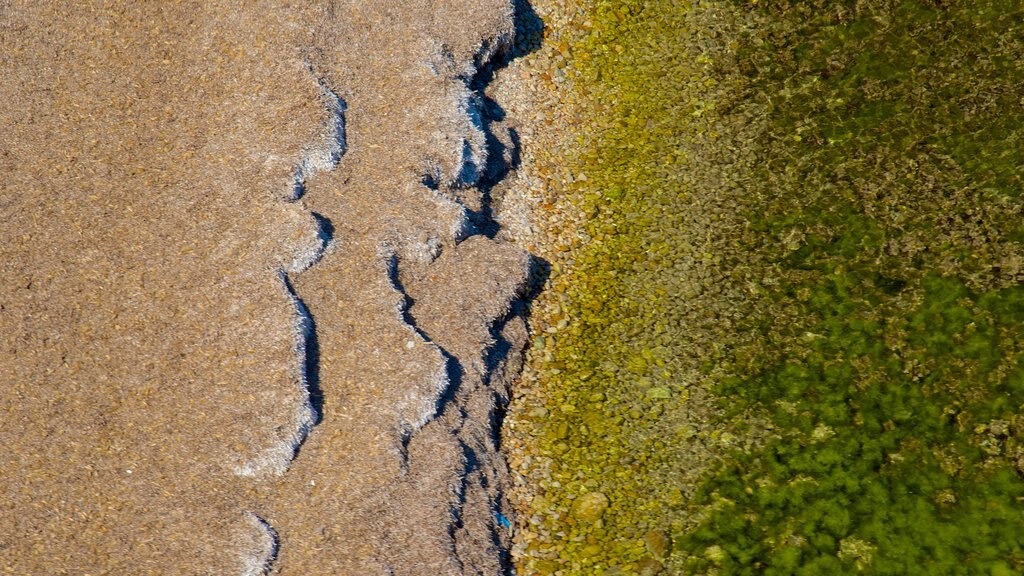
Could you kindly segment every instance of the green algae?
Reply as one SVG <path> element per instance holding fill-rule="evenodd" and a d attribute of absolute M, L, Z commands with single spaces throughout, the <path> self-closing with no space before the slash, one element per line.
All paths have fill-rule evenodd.
<path fill-rule="evenodd" d="M 532 542 L 536 559 L 526 573 L 635 573 L 665 568 L 671 573 L 878 574 L 1007 574 L 1024 572 L 1023 418 L 1024 234 L 1020 217 L 1024 78 L 1021 9 L 1017 2 L 811 1 L 693 4 L 623 0 L 592 6 L 593 28 L 571 50 L 579 80 L 593 102 L 591 132 L 577 162 L 573 195 L 590 217 L 562 285 L 564 315 L 573 321 L 544 340 L 545 361 L 537 361 L 549 408 L 537 424 L 536 450 L 554 459 L 553 482 L 536 503 L 557 542 Z M 600 517 L 581 521 L 571 513 L 572 501 L 597 492 L 609 500 Z M 663 530 L 675 550 L 668 558 L 652 554 L 645 536 Z"/>
<path fill-rule="evenodd" d="M 802 311 L 822 336 L 805 343 L 798 357 L 788 353 L 753 379 L 737 379 L 722 386 L 724 394 L 763 404 L 784 404 L 787 408 L 771 415 L 784 435 L 757 452 L 743 455 L 703 487 L 701 497 L 716 503 L 714 513 L 700 528 L 679 541 L 679 550 L 704 553 L 712 546 L 725 553 L 714 562 L 701 557 L 689 565 L 698 572 L 719 564 L 725 573 L 845 573 L 858 566 L 879 574 L 929 574 L 980 573 L 1005 563 L 1019 570 L 1023 560 L 1024 488 L 1016 462 L 1021 453 L 1019 409 L 1024 399 L 1024 358 L 1020 350 L 1024 289 L 1017 286 L 976 295 L 957 280 L 933 275 L 922 277 L 920 300 L 910 305 L 871 281 L 843 271 L 831 274 L 808 295 Z M 843 543 L 861 542 L 872 557 L 843 555 Z"/>
<path fill-rule="evenodd" d="M 773 139 L 764 143 L 764 170 L 754 172 L 759 201 L 752 205 L 750 247 L 780 264 L 780 273 L 762 314 L 772 319 L 753 349 L 737 351 L 747 370 L 722 381 L 717 390 L 733 407 L 764 406 L 781 435 L 760 450 L 741 454 L 701 488 L 700 500 L 714 507 L 704 524 L 678 542 L 678 550 L 692 555 L 688 569 L 700 572 L 716 568 L 722 573 L 830 574 L 857 571 L 881 574 L 990 574 L 1024 572 L 1024 487 L 1021 436 L 1023 308 L 1019 269 L 1004 269 L 1022 253 L 1016 235 L 1024 155 L 1016 142 L 1024 127 L 1021 9 L 1017 2 L 927 3 L 905 0 L 849 9 L 847 3 L 807 2 L 775 5 L 768 15 L 787 26 L 776 28 L 770 43 L 746 42 L 752 93 L 774 96 L 769 112 Z M 797 237 L 791 245 L 765 240 Z"/>
<path fill-rule="evenodd" d="M 672 58 L 671 39 L 697 33 L 683 3 L 600 3 L 592 9 L 593 26 L 570 50 L 576 60 L 574 81 L 589 90 L 588 135 L 571 170 L 577 177 L 568 194 L 589 217 L 580 235 L 586 240 L 573 252 L 571 269 L 558 278 L 553 290 L 561 295 L 557 316 L 570 320 L 537 343 L 533 360 L 546 393 L 546 409 L 537 413 L 533 451 L 553 459 L 552 481 L 544 484 L 531 507 L 545 519 L 545 532 L 554 537 L 532 541 L 528 556 L 534 560 L 521 568 L 524 573 L 596 573 L 619 570 L 631 573 L 660 569 L 669 545 L 651 535 L 677 533 L 685 522 L 686 495 L 677 480 L 686 477 L 692 485 L 731 441 L 744 441 L 711 425 L 717 411 L 702 385 L 701 367 L 716 346 L 706 332 L 682 330 L 702 303 L 700 294 L 721 258 L 709 251 L 713 227 L 695 227 L 690 192 L 694 185 L 679 179 L 690 164 L 691 132 L 710 130 L 703 116 L 712 101 L 695 99 L 717 87 L 703 75 L 696 51 L 691 58 Z M 609 502 L 599 518 L 576 515 L 574 504 L 599 492 Z M 644 37 L 663 57 L 628 48 Z M 707 307 L 723 318 L 702 317 L 710 327 L 726 320 L 727 309 Z M 730 215 L 706 215 L 724 223 Z M 679 273 L 680 268 L 699 270 L 700 274 Z"/>

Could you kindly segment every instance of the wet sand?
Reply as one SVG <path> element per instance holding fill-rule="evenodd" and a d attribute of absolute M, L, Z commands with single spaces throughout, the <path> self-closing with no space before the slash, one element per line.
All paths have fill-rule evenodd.
<path fill-rule="evenodd" d="M 508 2 L 340 2 L 304 8 L 269 2 L 240 9 L 228 4 L 121 6 L 0 3 L 0 169 L 4 175 L 0 200 L 0 381 L 0 437 L 5 448 L 0 474 L 0 572 L 15 574 L 499 574 L 508 537 L 500 515 L 506 474 L 495 445 L 496 410 L 505 400 L 527 334 L 520 307 L 512 306 L 526 282 L 530 261 L 526 252 L 497 236 L 488 194 L 515 144 L 479 93 L 478 69 L 506 56 L 513 34 L 513 8 Z"/>

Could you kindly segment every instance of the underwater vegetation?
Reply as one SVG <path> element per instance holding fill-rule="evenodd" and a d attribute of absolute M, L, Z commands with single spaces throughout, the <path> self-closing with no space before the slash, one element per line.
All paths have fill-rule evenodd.
<path fill-rule="evenodd" d="M 530 431 L 535 452 L 551 459 L 552 476 L 531 504 L 552 536 L 529 542 L 527 573 L 597 574 L 1024 574 L 1024 222 L 1021 212 L 1024 116 L 1024 9 L 1017 0 L 690 2 L 616 0 L 588 6 L 592 24 L 570 48 L 578 86 L 593 102 L 593 117 L 581 146 L 571 196 L 587 215 L 570 270 L 560 282 L 559 313 L 572 321 L 535 342 L 533 362 L 546 398 Z"/>
<path fill-rule="evenodd" d="M 699 498 L 714 508 L 700 527 L 676 543 L 694 559 L 687 567 L 702 572 L 716 565 L 721 573 L 830 574 L 857 570 L 875 574 L 1011 574 L 1024 572 L 1024 290 L 1020 265 L 1024 114 L 1024 33 L 1019 2 L 904 2 L 775 2 L 765 14 L 782 25 L 740 41 L 751 98 L 773 98 L 767 109 L 771 135 L 764 145 L 762 168 L 752 173 L 749 245 L 777 267 L 774 286 L 765 287 L 763 311 L 743 327 L 762 334 L 756 344 L 731 351 L 732 376 L 721 380 L 716 390 L 733 411 L 750 405 L 763 409 L 779 435 L 756 451 L 742 453 L 701 487 Z"/>

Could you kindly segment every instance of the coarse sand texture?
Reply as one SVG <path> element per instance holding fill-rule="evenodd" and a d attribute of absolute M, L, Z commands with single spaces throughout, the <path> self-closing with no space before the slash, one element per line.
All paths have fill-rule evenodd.
<path fill-rule="evenodd" d="M 520 366 L 527 331 L 518 302 L 532 262 L 526 252 L 502 238 L 487 193 L 507 156 L 500 118 L 489 118 L 479 74 L 506 58 L 513 34 L 513 6 L 508 0 L 351 1 L 303 3 L 66 3 L 0 2 L 0 386 L 0 574 L 268 574 L 411 575 L 500 574 L 508 544 L 502 492 L 507 474 L 496 447 L 497 413 Z"/>

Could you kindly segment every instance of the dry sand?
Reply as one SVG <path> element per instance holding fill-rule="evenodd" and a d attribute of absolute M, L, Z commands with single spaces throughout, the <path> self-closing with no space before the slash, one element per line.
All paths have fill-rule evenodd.
<path fill-rule="evenodd" d="M 508 538 L 499 519 L 505 472 L 495 446 L 496 409 L 506 398 L 526 335 L 524 320 L 512 304 L 526 279 L 530 257 L 511 244 L 495 238 L 486 195 L 498 156 L 513 146 L 471 85 L 478 69 L 507 47 L 513 33 L 513 6 L 504 0 L 347 1 L 299 6 L 283 3 L 0 3 L 0 283 L 0 574 L 498 574 Z"/>

